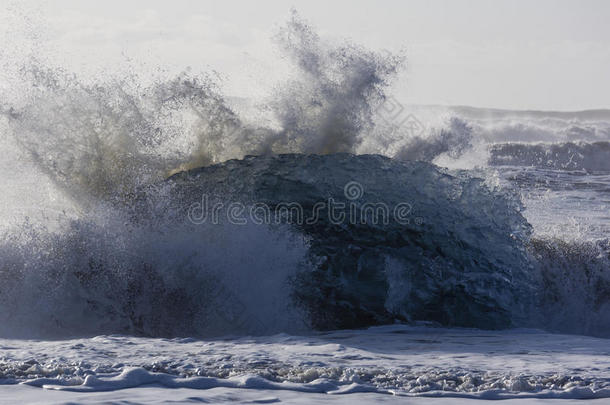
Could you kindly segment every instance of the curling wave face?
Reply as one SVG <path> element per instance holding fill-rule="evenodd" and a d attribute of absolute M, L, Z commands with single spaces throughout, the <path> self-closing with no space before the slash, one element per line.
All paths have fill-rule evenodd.
<path fill-rule="evenodd" d="M 174 175 L 165 184 L 145 187 L 129 205 L 109 211 L 69 222 L 58 234 L 31 227 L 18 238 L 11 234 L 3 242 L 2 290 L 5 332 L 25 329 L 22 333 L 131 333 L 161 336 L 231 333 L 263 333 L 296 328 L 335 329 L 425 319 L 449 325 L 500 328 L 522 323 L 520 316 L 528 311 L 532 275 L 524 247 L 530 229 L 513 201 L 489 190 L 480 179 L 452 176 L 427 163 L 400 162 L 379 156 L 335 154 L 331 155 L 280 155 L 276 157 L 249 157 Z M 206 223 L 192 216 L 191 208 L 209 196 L 227 205 L 239 202 L 245 207 L 263 203 L 276 214 L 281 203 L 297 204 L 306 213 L 315 213 L 315 204 L 333 201 L 340 211 L 318 210 L 316 218 L 279 218 L 278 222 L 257 224 L 220 217 L 214 222 L 212 206 Z M 347 194 L 345 185 L 358 178 L 356 195 Z M 258 292 L 250 290 L 249 280 L 257 280 Z M 367 207 L 375 209 L 388 207 L 387 212 L 367 211 Z M 482 209 L 472 213 L 473 204 Z"/>
<path fill-rule="evenodd" d="M 520 143 L 510 143 L 496 144 L 491 147 L 491 155 L 489 163 L 493 165 L 526 166 L 551 169 L 607 173 L 610 172 L 610 142 L 600 142 L 589 143 L 583 142 L 526 144 Z"/>
<path fill-rule="evenodd" d="M 480 327 L 490 329 L 513 326 L 521 314 L 527 312 L 532 278 L 524 247 L 531 228 L 518 212 L 519 207 L 514 201 L 490 190 L 482 180 L 466 176 L 452 176 L 425 162 L 401 162 L 380 156 L 335 154 L 331 155 L 281 155 L 273 157 L 251 157 L 182 173 L 171 178 L 172 196 L 179 196 L 179 203 L 196 203 L 205 195 L 221 195 L 226 199 L 254 206 L 263 202 L 272 214 L 292 214 L 286 219 L 309 238 L 311 260 L 317 266 L 298 273 L 292 282 L 293 294 L 297 304 L 305 308 L 312 326 L 318 329 L 352 328 L 403 320 L 433 320 L 447 325 Z M 297 218 L 300 209 L 305 218 Z"/>

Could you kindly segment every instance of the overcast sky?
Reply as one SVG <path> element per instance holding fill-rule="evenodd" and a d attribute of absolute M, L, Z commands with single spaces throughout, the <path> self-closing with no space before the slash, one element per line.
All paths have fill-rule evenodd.
<path fill-rule="evenodd" d="M 48 52 L 60 63 L 74 70 L 116 65 L 129 58 L 153 66 L 181 69 L 190 66 L 197 70 L 217 69 L 225 77 L 227 93 L 246 96 L 262 91 L 281 75 L 279 56 L 270 39 L 277 27 L 286 21 L 292 6 L 324 36 L 349 39 L 373 49 L 405 50 L 408 66 L 394 89 L 397 98 L 407 103 L 460 105 L 518 109 L 568 110 L 610 107 L 610 1 L 594 0 L 486 1 L 482 0 L 324 1 L 199 1 L 59 0 L 51 2 L 29 1 L 27 5 L 10 0 L 0 0 L 1 47 L 13 46 L 21 40 L 35 42 L 38 52 Z"/>

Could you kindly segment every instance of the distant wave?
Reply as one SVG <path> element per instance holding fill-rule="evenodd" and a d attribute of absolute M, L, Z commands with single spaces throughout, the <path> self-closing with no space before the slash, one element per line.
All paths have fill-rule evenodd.
<path fill-rule="evenodd" d="M 522 142 L 571 142 L 584 141 L 591 142 L 608 140 L 610 136 L 610 110 L 591 110 L 567 112 L 553 111 L 523 111 L 453 106 L 449 107 L 415 107 L 423 114 L 440 114 L 459 117 L 469 122 L 477 136 L 489 143 Z"/>
<path fill-rule="evenodd" d="M 531 166 L 541 168 L 565 170 L 583 170 L 589 172 L 610 172 L 610 141 L 589 143 L 582 142 L 552 143 L 548 144 L 544 143 L 534 144 L 512 143 L 496 144 L 491 147 L 491 155 L 489 161 L 491 165 Z"/>

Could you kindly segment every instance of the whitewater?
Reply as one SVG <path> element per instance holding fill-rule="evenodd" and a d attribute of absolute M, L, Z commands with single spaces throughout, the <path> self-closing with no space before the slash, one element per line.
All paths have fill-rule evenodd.
<path fill-rule="evenodd" d="M 586 399 L 602 404 L 610 398 L 610 116 L 609 110 L 569 112 L 495 110 L 457 106 L 402 105 L 388 90 L 407 61 L 402 55 L 372 51 L 351 42 L 327 41 L 295 13 L 272 38 L 296 73 L 260 100 L 224 96 L 214 74 L 185 72 L 177 74 L 132 72 L 83 77 L 35 58 L 4 64 L 0 124 L 2 187 L 0 227 L 0 402 L 76 403 L 129 401 L 133 403 L 189 402 L 296 403 L 370 403 L 375 401 L 429 403 L 504 400 L 509 403 L 566 403 Z"/>

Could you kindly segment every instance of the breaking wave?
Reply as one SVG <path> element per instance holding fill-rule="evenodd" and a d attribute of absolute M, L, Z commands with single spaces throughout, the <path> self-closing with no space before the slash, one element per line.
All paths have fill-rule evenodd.
<path fill-rule="evenodd" d="M 589 172 L 610 172 L 610 142 L 604 141 L 590 143 L 582 142 L 527 144 L 518 143 L 496 144 L 491 147 L 491 156 L 489 162 L 492 165 L 531 166 L 540 168 L 564 170 L 579 170 Z"/>
<path fill-rule="evenodd" d="M 403 64 L 403 57 L 367 50 L 353 43 L 334 44 L 321 38 L 295 13 L 274 39 L 295 67 L 295 78 L 278 86 L 253 120 L 239 114 L 222 94 L 215 76 L 186 72 L 173 77 L 142 78 L 136 74 L 86 80 L 35 61 L 26 63 L 0 107 L 7 127 L 2 136 L 25 152 L 29 163 L 71 201 L 53 221 L 26 219 L 20 226 L 4 228 L 0 242 L 0 334 L 24 336 L 68 336 L 119 332 L 152 336 L 258 334 L 307 329 L 329 329 L 426 320 L 446 325 L 491 328 L 545 325 L 552 329 L 607 335 L 610 322 L 604 316 L 607 306 L 608 253 L 599 246 L 533 240 L 518 198 L 465 171 L 449 171 L 425 162 L 462 158 L 480 145 L 480 125 L 466 117 L 449 118 L 446 125 L 416 134 L 380 123 L 379 108 L 387 100 L 386 89 Z M 223 203 L 266 204 L 296 203 L 308 208 L 332 198 L 363 212 L 365 203 L 409 206 L 407 222 L 335 224 L 327 215 L 312 224 L 192 223 L 186 211 L 206 194 Z M 607 143 L 549 146 L 555 162 L 574 158 L 584 170 L 606 170 Z M 494 145 L 486 155 L 492 164 L 548 164 L 546 147 L 511 145 Z M 343 194 L 345 185 L 355 181 L 363 187 L 363 198 L 356 201 Z M 586 297 L 575 311 L 564 315 L 552 309 L 564 307 L 577 296 Z"/>

